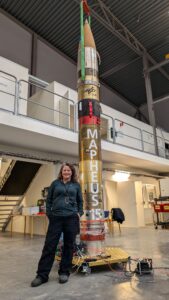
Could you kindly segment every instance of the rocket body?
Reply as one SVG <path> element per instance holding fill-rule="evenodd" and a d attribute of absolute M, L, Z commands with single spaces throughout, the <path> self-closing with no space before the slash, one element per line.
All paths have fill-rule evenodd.
<path fill-rule="evenodd" d="M 100 86 L 98 76 L 98 60 L 96 48 L 92 32 L 87 20 L 84 25 L 84 41 L 85 73 L 85 77 L 82 81 L 81 72 L 81 47 L 79 47 L 78 56 L 78 107 L 79 129 L 79 164 L 80 182 L 82 189 L 84 204 L 84 215 L 81 221 L 81 240 L 85 243 L 86 251 L 89 255 L 97 255 L 103 252 L 103 248 L 105 236 L 104 229 L 104 215 L 102 193 L 102 169 L 101 146 L 100 123 L 100 117 L 101 111 L 99 99 L 99 88 Z"/>

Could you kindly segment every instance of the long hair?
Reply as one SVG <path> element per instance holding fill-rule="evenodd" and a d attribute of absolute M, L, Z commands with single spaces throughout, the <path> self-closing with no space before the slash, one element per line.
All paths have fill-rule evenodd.
<path fill-rule="evenodd" d="M 62 173 L 62 169 L 63 171 L 64 166 L 68 166 L 71 170 L 72 171 L 71 180 L 73 182 L 78 182 L 77 177 L 76 171 L 75 167 L 71 164 L 66 162 L 67 163 L 63 163 L 61 167 L 59 172 L 58 177 L 57 179 L 62 180 L 63 180 Z"/>

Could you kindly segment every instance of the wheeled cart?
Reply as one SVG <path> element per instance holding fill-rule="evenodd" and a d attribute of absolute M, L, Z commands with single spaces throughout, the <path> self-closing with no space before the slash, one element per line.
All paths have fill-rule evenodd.
<path fill-rule="evenodd" d="M 168 228 L 169 226 L 169 197 L 163 197 L 156 199 L 155 197 L 154 202 L 154 223 L 155 229 L 158 229 L 158 226 L 161 226 L 163 228 Z"/>
<path fill-rule="evenodd" d="M 88 274 L 91 273 L 91 268 L 94 267 L 106 265 L 110 266 L 111 265 L 117 263 L 122 263 L 124 264 L 128 262 L 129 256 L 125 251 L 119 248 L 107 247 L 105 247 L 104 252 L 104 254 L 94 257 L 90 257 L 86 255 L 79 255 L 77 251 L 77 254 L 73 256 L 72 265 L 77 267 L 77 269 L 84 273 Z M 56 256 L 56 260 L 60 261 L 61 257 L 57 255 Z"/>

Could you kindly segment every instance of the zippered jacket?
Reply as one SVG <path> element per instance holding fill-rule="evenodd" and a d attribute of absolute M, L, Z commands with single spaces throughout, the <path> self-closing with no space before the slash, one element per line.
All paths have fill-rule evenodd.
<path fill-rule="evenodd" d="M 79 183 L 70 181 L 65 184 L 60 180 L 56 179 L 58 180 L 53 181 L 49 189 L 46 204 L 46 213 L 49 217 L 53 215 L 56 216 L 68 216 L 79 213 L 81 217 L 83 214 L 83 201 L 80 184 Z"/>

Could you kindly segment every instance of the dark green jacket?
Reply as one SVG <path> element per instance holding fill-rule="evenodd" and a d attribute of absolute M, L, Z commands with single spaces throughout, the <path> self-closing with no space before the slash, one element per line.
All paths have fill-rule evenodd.
<path fill-rule="evenodd" d="M 70 215 L 79 213 L 81 217 L 82 214 L 83 216 L 83 202 L 80 184 L 79 183 L 75 183 L 71 181 L 65 184 L 60 180 L 56 180 L 54 181 L 53 181 L 49 189 L 46 204 L 46 213 L 49 217 L 50 215 L 61 216 L 70 216 Z"/>

